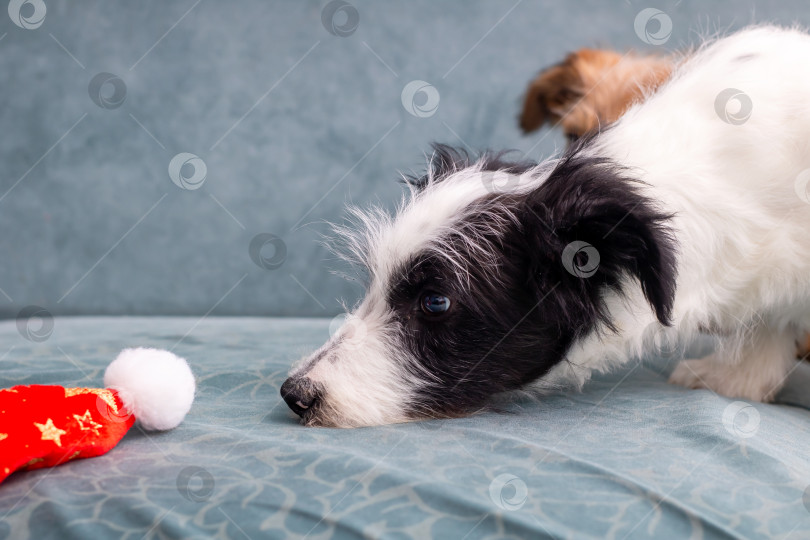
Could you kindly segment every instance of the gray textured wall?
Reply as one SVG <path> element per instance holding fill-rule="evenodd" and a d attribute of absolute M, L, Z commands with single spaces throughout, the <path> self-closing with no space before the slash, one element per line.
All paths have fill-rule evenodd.
<path fill-rule="evenodd" d="M 351 25 L 354 8 L 360 20 L 345 38 L 331 34 L 321 21 L 325 1 L 45 1 L 47 11 L 40 25 L 41 6 L 12 1 L 8 9 L 22 27 L 0 10 L 0 71 L 3 75 L 0 142 L 3 168 L 0 183 L 0 316 L 13 317 L 26 305 L 36 304 L 55 314 L 221 314 L 328 315 L 341 311 L 336 298 L 356 299 L 358 287 L 328 272 L 335 264 L 317 241 L 326 221 L 341 220 L 346 202 L 393 204 L 400 194 L 396 171 L 420 170 L 429 142 L 436 140 L 484 148 L 516 148 L 539 160 L 563 143 L 557 133 L 521 138 L 515 120 L 524 84 L 542 67 L 558 60 L 570 49 L 595 45 L 654 50 L 634 32 L 634 19 L 642 9 L 654 6 L 665 12 L 674 26 L 663 48 L 676 48 L 718 28 L 736 28 L 753 21 L 810 22 L 806 2 L 664 2 L 412 1 L 376 2 L 357 0 L 334 15 L 336 27 Z M 402 105 L 401 91 L 413 80 L 428 81 L 439 94 L 439 106 L 431 116 L 415 117 Z M 182 152 L 197 155 L 208 169 L 204 181 L 192 190 L 175 186 L 168 171 L 172 158 Z M 250 240 L 262 233 L 275 235 L 286 245 L 286 257 L 278 268 L 263 269 L 249 257 Z M 189 184 L 202 169 L 191 164 L 179 169 Z M 272 249 L 261 251 L 275 267 Z"/>

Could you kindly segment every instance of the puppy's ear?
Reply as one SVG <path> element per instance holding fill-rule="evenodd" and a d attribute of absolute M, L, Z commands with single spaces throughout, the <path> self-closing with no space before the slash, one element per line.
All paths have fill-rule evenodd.
<path fill-rule="evenodd" d="M 566 315 L 581 321 L 583 316 L 600 319 L 609 324 L 603 298 L 606 287 L 620 292 L 628 277 L 637 279 L 647 300 L 661 323 L 669 325 L 676 287 L 676 247 L 668 225 L 671 215 L 665 214 L 642 191 L 643 184 L 623 176 L 621 168 L 605 160 L 573 156 L 560 164 L 546 182 L 526 197 L 526 229 L 530 252 L 534 252 L 532 273 L 541 281 L 539 294 L 553 286 L 557 299 Z"/>
<path fill-rule="evenodd" d="M 524 133 L 529 133 L 539 128 L 546 122 L 554 122 L 560 119 L 570 105 L 582 97 L 582 80 L 575 66 L 574 60 L 576 53 L 572 53 L 562 62 L 544 70 L 529 85 L 524 100 L 523 108 L 519 120 L 520 126 Z"/>

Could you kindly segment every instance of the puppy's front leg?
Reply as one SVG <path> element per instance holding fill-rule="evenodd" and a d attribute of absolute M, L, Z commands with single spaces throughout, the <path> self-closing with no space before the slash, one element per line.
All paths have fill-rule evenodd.
<path fill-rule="evenodd" d="M 696 389 L 706 388 L 725 396 L 764 402 L 771 401 L 784 384 L 787 375 L 795 363 L 795 333 L 788 331 L 778 332 L 766 326 L 760 326 L 736 338 L 725 338 L 719 349 L 714 353 L 701 359 L 689 359 L 681 361 L 671 375 L 669 382 Z"/>

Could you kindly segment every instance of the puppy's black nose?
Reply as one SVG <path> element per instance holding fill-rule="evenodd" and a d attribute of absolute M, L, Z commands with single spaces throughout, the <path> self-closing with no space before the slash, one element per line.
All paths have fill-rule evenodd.
<path fill-rule="evenodd" d="M 320 398 L 320 393 L 314 383 L 309 379 L 305 377 L 289 377 L 282 385 L 280 391 L 282 397 L 292 411 L 298 415 L 302 416 L 317 403 Z"/>

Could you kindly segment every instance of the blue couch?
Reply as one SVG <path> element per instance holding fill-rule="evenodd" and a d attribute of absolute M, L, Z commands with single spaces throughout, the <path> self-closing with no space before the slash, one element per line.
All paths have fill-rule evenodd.
<path fill-rule="evenodd" d="M 673 27 L 664 44 L 644 43 L 633 24 L 644 5 L 626 2 L 460 2 L 400 1 L 200 2 L 12 2 L 0 19 L 0 69 L 5 73 L 0 140 L 4 169 L 0 183 L 0 350 L 0 388 L 20 384 L 101 385 L 103 370 L 122 347 L 169 347 L 188 359 L 199 383 L 195 406 L 178 430 L 156 434 L 133 429 L 108 455 L 51 469 L 16 473 L 0 485 L 0 538 L 272 538 L 809 538 L 810 534 L 808 367 L 800 364 L 774 405 L 753 404 L 667 385 L 668 362 L 653 357 L 595 380 L 578 394 L 504 396 L 496 411 L 465 418 L 354 430 L 300 428 L 277 394 L 291 363 L 326 340 L 341 298 L 352 304 L 363 291 L 329 272 L 337 266 L 318 241 L 327 221 L 341 221 L 347 202 L 392 207 L 401 195 L 396 172 L 420 171 L 429 142 L 437 140 L 477 149 L 509 147 L 538 160 L 565 144 L 557 132 L 522 138 L 515 122 L 524 86 L 539 70 L 581 45 L 664 51 L 697 41 L 694 30 L 733 29 L 751 21 L 810 22 L 802 2 L 659 3 Z"/>
<path fill-rule="evenodd" d="M 797 369 L 776 405 L 751 404 L 666 384 L 667 363 L 650 361 L 595 380 L 581 393 L 545 397 L 510 396 L 493 412 L 466 418 L 351 430 L 300 427 L 277 394 L 290 362 L 328 337 L 330 319 L 246 318 L 85 317 L 57 319 L 50 339 L 34 345 L 22 339 L 14 322 L 0 323 L 0 364 L 5 384 L 100 384 L 104 368 L 121 347 L 144 345 L 171 348 L 189 360 L 199 385 L 194 408 L 179 429 L 165 433 L 146 433 L 135 428 L 109 454 L 53 468 L 13 474 L 0 487 L 0 539 L 224 537 L 231 538 L 626 538 L 807 538 L 810 533 L 810 470 L 804 449 L 810 444 L 808 432 L 810 367 Z"/>

